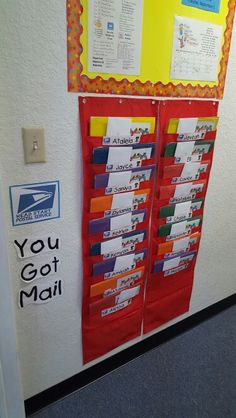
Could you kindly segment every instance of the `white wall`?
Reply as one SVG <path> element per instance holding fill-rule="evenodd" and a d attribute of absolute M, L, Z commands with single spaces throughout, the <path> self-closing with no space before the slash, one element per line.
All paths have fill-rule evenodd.
<path fill-rule="evenodd" d="M 81 315 L 81 258 L 80 253 L 81 191 L 80 144 L 78 124 L 77 95 L 67 93 L 66 68 L 66 58 L 65 1 L 25 0 L 20 2 L 15 0 L 2 0 L 0 34 L 2 49 L 0 84 L 3 88 L 0 122 L 1 132 L 0 157 L 5 209 L 5 216 L 9 241 L 9 254 L 18 339 L 18 343 L 25 399 L 79 372 L 82 368 L 80 323 Z M 224 100 L 220 106 L 221 117 L 204 219 L 203 237 L 196 270 L 194 290 L 189 315 L 235 292 L 235 275 L 236 271 L 235 242 L 236 228 L 234 220 L 236 201 L 235 197 L 236 167 L 236 98 L 235 94 L 236 66 L 236 31 L 233 42 Z M 63 297 L 49 304 L 28 307 L 22 310 L 17 308 L 17 295 L 20 287 L 19 266 L 12 243 L 13 239 L 43 232 L 55 232 L 61 235 L 62 241 L 61 257 L 62 263 L 61 274 L 65 282 L 65 293 Z M 57 180 L 61 181 L 61 191 L 62 219 L 11 228 L 8 194 L 8 185 L 42 181 Z M 21 135 L 21 128 L 27 126 L 45 126 L 48 162 L 44 164 L 24 165 Z"/>

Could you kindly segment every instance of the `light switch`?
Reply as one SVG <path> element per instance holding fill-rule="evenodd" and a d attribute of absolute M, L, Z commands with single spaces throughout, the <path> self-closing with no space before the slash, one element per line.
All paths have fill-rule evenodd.
<path fill-rule="evenodd" d="M 24 149 L 24 153 L 25 163 L 35 163 L 46 162 L 46 159 L 44 129 L 42 128 L 22 128 L 22 136 Z"/>

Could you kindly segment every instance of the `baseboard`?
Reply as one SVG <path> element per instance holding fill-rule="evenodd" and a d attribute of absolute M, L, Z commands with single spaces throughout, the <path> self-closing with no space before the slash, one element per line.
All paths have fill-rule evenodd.
<path fill-rule="evenodd" d="M 154 348 L 167 341 L 196 326 L 206 320 L 228 308 L 236 303 L 236 293 L 226 298 L 185 319 L 171 326 L 120 352 L 99 363 L 56 385 L 26 400 L 25 405 L 26 415 L 28 416 L 56 401 L 83 387 L 119 367 Z"/>

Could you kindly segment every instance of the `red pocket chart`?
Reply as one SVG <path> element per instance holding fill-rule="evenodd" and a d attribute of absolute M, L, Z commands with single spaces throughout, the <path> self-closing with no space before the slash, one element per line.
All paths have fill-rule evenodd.
<path fill-rule="evenodd" d="M 83 184 L 82 243 L 83 266 L 82 336 L 83 344 L 83 362 L 87 363 L 105 354 L 119 346 L 141 335 L 142 330 L 147 333 L 189 310 L 195 267 L 201 236 L 204 207 L 214 151 L 217 126 L 218 103 L 213 101 L 189 100 L 160 100 L 108 97 L 79 97 L 80 122 L 82 143 Z"/>
<path fill-rule="evenodd" d="M 185 312 L 189 309 L 196 260 L 200 242 L 204 205 L 213 157 L 214 143 L 216 135 L 218 103 L 211 101 L 170 100 L 160 102 L 159 113 L 159 143 L 158 164 L 154 203 L 152 210 L 151 245 L 150 252 L 149 274 L 145 297 L 144 320 L 144 333 L 149 332 Z M 195 122 L 198 129 L 185 132 L 178 128 L 186 126 L 191 127 Z M 186 229 L 181 232 L 181 228 L 186 222 Z M 188 228 L 191 224 L 190 219 L 194 220 L 193 227 Z M 201 118 L 205 118 L 201 129 Z M 170 225 L 174 226 L 168 233 Z M 170 269 L 166 270 L 169 261 Z M 200 223 L 196 224 L 199 217 Z"/>
<path fill-rule="evenodd" d="M 140 335 L 143 315 L 143 283 L 147 278 L 147 270 L 149 255 L 149 227 L 156 176 L 157 156 L 157 134 L 156 130 L 159 102 L 154 100 L 87 97 L 79 97 L 79 105 L 83 160 L 83 204 L 82 227 L 83 275 L 82 337 L 83 341 L 83 363 L 91 361 L 124 343 Z M 132 122 L 132 129 L 129 134 L 107 134 L 102 128 L 103 136 L 94 135 L 94 121 L 103 118 L 102 123 L 116 122 L 113 118 L 129 118 Z M 143 259 L 134 259 L 134 265 L 129 261 L 133 256 L 143 252 Z M 148 132 L 148 124 L 144 121 L 152 119 L 152 132 Z M 102 291 L 96 289 L 106 289 L 111 294 L 103 298 Z M 107 289 L 105 281 L 109 281 Z M 91 299 L 91 294 L 97 297 Z"/>

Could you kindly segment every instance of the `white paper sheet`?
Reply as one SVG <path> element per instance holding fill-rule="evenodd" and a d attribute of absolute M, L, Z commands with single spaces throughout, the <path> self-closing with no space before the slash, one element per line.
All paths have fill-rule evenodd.
<path fill-rule="evenodd" d="M 189 243 L 190 238 L 188 237 L 187 237 L 174 241 L 172 251 L 175 252 L 181 251 L 184 250 L 184 251 L 187 250 Z"/>
<path fill-rule="evenodd" d="M 42 284 L 35 283 L 30 286 L 23 287 L 19 292 L 18 301 L 19 299 L 19 307 L 21 309 L 30 304 L 43 304 L 48 303 L 61 296 L 64 294 L 64 282 L 58 275 L 55 279 L 47 280 L 47 285 L 46 283 Z M 35 292 L 31 292 L 34 286 L 37 288 L 37 293 L 38 297 L 36 299 L 34 298 Z"/>
<path fill-rule="evenodd" d="M 132 235 L 132 237 L 124 237 L 123 240 L 123 245 L 128 245 L 133 244 L 135 245 L 143 241 L 144 239 L 144 233 L 137 233 L 136 235 Z"/>
<path fill-rule="evenodd" d="M 140 279 L 142 275 L 142 271 L 137 271 L 134 273 L 128 274 L 128 275 L 121 278 L 117 280 L 116 286 L 118 287 L 123 285 L 131 285 L 129 284 Z"/>
<path fill-rule="evenodd" d="M 176 144 L 175 157 L 175 158 L 188 157 L 192 155 L 194 148 L 195 145 L 194 142 L 179 142 Z"/>
<path fill-rule="evenodd" d="M 195 132 L 198 120 L 198 118 L 180 118 L 179 121 L 177 131 L 178 134 L 194 133 Z"/>
<path fill-rule="evenodd" d="M 132 217 L 131 213 L 130 213 L 119 216 L 111 218 L 110 223 L 110 228 L 111 230 L 115 230 L 127 226 L 131 225 L 132 222 L 131 217 Z"/>
<path fill-rule="evenodd" d="M 134 264 L 134 260 L 135 254 L 133 253 L 134 254 L 129 254 L 124 256 L 118 257 L 116 258 L 114 267 L 114 271 L 117 271 L 122 270 L 128 268 L 132 268 Z"/>
<path fill-rule="evenodd" d="M 129 164 L 130 162 L 141 161 L 148 159 L 150 159 L 151 155 L 152 149 L 151 147 L 133 149 L 132 147 L 110 147 L 109 150 L 107 162 L 107 165 L 113 164 L 117 164 L 118 163 L 123 165 L 125 164 Z"/>
<path fill-rule="evenodd" d="M 180 222 L 172 224 L 171 229 L 170 235 L 172 236 L 174 235 L 178 235 L 186 232 L 187 221 L 184 221 Z"/>
<path fill-rule="evenodd" d="M 112 117 L 108 117 L 108 121 L 107 125 L 106 136 L 119 136 L 123 135 L 126 136 L 130 135 L 131 124 L 131 120 L 130 118 Z"/>
<path fill-rule="evenodd" d="M 217 25 L 202 21 L 179 16 L 175 16 L 173 47 L 172 53 L 171 76 L 172 79 L 183 80 L 215 81 L 217 80 L 220 51 L 222 36 L 222 26 Z"/>
<path fill-rule="evenodd" d="M 140 171 L 133 171 L 130 181 L 146 181 L 150 180 L 152 171 L 152 169 L 150 169 L 144 170 L 144 169 Z"/>
<path fill-rule="evenodd" d="M 109 174 L 108 185 L 107 187 L 124 186 L 129 185 L 132 173 L 132 171 L 127 171 L 123 172 L 119 172 L 111 173 Z"/>
<path fill-rule="evenodd" d="M 143 213 L 139 213 L 139 214 L 132 215 L 132 223 L 136 224 L 144 221 L 145 213 L 144 211 Z"/>
<path fill-rule="evenodd" d="M 121 293 L 117 296 L 116 301 L 116 303 L 121 303 L 128 299 L 130 299 L 138 295 L 140 291 L 140 285 L 133 288 L 121 291 Z"/>
<path fill-rule="evenodd" d="M 23 238 L 18 238 L 14 240 L 14 244 L 17 254 L 18 258 L 22 259 L 39 256 L 51 251 L 55 252 L 61 249 L 61 239 L 57 235 L 53 233 L 49 233 L 48 235 L 43 235 L 37 234 L 26 237 L 27 236 L 23 236 Z"/>
<path fill-rule="evenodd" d="M 113 195 L 111 209 L 117 209 L 124 208 L 132 206 L 134 197 L 134 192 L 130 192 L 128 193 L 122 193 Z"/>
<path fill-rule="evenodd" d="M 199 171 L 200 167 L 201 167 L 201 163 L 186 163 L 183 168 L 183 169 L 181 173 L 181 178 L 184 178 L 191 177 L 190 179 L 194 180 Z"/>
<path fill-rule="evenodd" d="M 22 281 L 26 283 L 30 283 L 37 279 L 44 279 L 56 274 L 60 271 L 60 267 L 61 263 L 60 259 L 54 256 L 50 257 L 52 258 L 44 258 L 43 263 L 42 261 L 38 261 L 31 263 L 32 262 L 25 263 L 22 267 L 20 277 Z M 50 266 L 50 271 L 48 267 L 48 266 Z"/>
<path fill-rule="evenodd" d="M 165 271 L 179 266 L 180 261 L 180 257 L 175 257 L 175 258 L 165 261 L 164 262 L 163 267 L 163 271 Z"/>
<path fill-rule="evenodd" d="M 143 0 L 137 0 L 133 1 L 125 0 L 120 1 L 114 0 L 105 1 L 103 0 L 88 0 L 88 68 L 90 72 L 116 74 L 140 75 L 142 29 Z"/>
<path fill-rule="evenodd" d="M 175 217 L 180 216 L 187 216 L 189 214 L 192 202 L 193 201 L 187 201 L 182 203 L 176 204 L 174 212 L 174 215 Z"/>
<path fill-rule="evenodd" d="M 117 238 L 103 242 L 101 244 L 101 254 L 105 254 L 110 252 L 113 251 L 118 250 L 122 248 L 122 237 L 119 237 Z"/>
<path fill-rule="evenodd" d="M 120 162 L 124 164 L 130 162 L 131 154 L 131 153 L 133 150 L 133 148 L 131 147 L 109 147 L 109 151 L 108 155 L 107 164 L 114 164 L 118 162 Z"/>
<path fill-rule="evenodd" d="M 178 198 L 188 196 L 191 192 L 193 185 L 192 183 L 187 183 L 185 184 L 177 185 L 175 190 L 174 197 L 174 198 Z"/>

